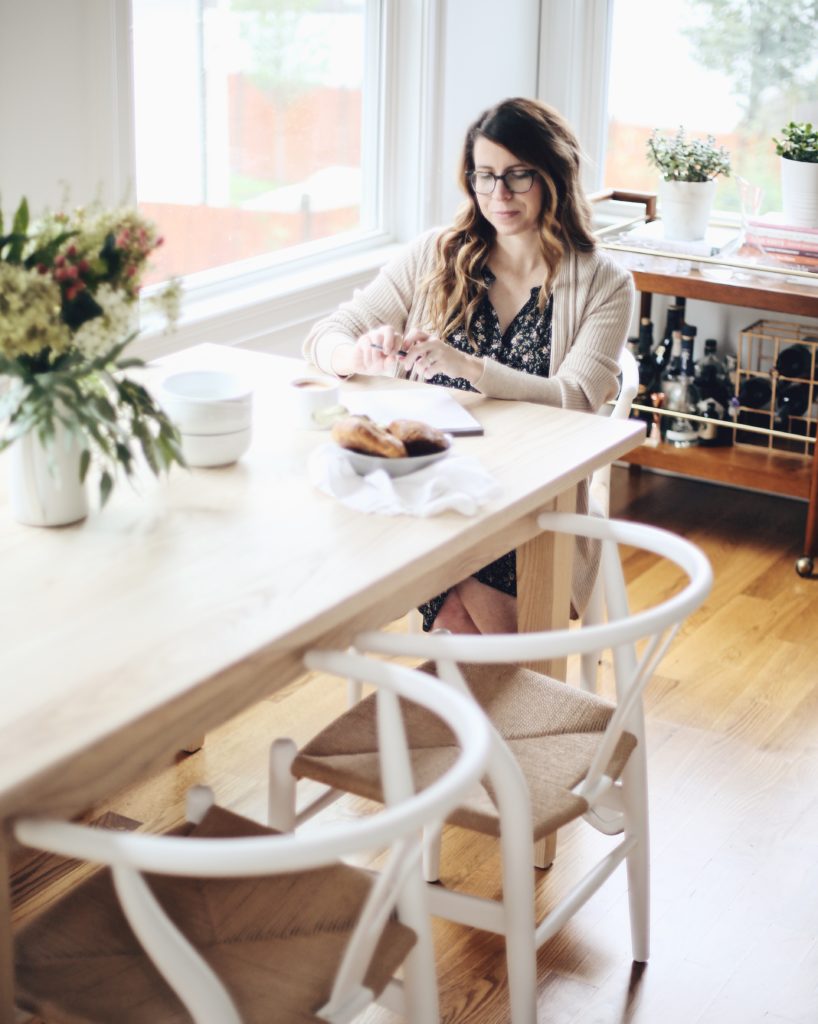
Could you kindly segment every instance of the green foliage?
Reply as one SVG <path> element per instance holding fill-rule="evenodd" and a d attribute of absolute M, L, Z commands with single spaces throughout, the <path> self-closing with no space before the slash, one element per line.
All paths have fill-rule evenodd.
<path fill-rule="evenodd" d="M 669 138 L 660 135 L 658 129 L 654 129 L 647 143 L 647 152 L 648 162 L 656 166 L 665 181 L 701 182 L 708 181 L 720 175 L 730 176 L 730 155 L 723 146 L 717 146 L 715 138 L 710 134 L 703 140 L 687 138 L 684 127 L 680 126 L 675 136 Z"/>
<path fill-rule="evenodd" d="M 151 252 L 162 243 L 153 226 L 135 211 L 76 211 L 73 216 L 58 214 L 31 226 L 27 201 L 23 199 L 13 216 L 11 233 L 3 235 L 0 221 L 0 375 L 12 378 L 11 386 L 0 395 L 0 453 L 25 434 L 33 432 L 47 449 L 53 446 L 59 424 L 76 439 L 81 450 L 80 477 L 83 481 L 93 465 L 98 471 L 101 502 L 105 505 L 120 472 L 131 478 L 142 459 L 156 475 L 176 464 L 185 465 L 178 431 L 142 385 L 128 377 L 124 371 L 144 365 L 141 359 L 122 355 L 137 333 L 131 329 L 141 278 Z M 171 321 L 178 310 L 179 282 L 172 282 L 158 301 Z"/>
<path fill-rule="evenodd" d="M 75 436 L 81 446 L 80 479 L 84 480 L 92 463 L 98 467 L 101 504 L 105 505 L 120 470 L 129 478 L 135 473 L 138 453 L 157 476 L 175 463 L 185 466 L 178 431 L 144 386 L 124 376 L 124 369 L 143 365 L 141 360 L 121 357 L 122 351 L 133 340 L 132 335 L 90 361 L 75 351 L 61 357 L 54 367 L 42 371 L 37 359 L 0 357 L 0 373 L 16 378 L 16 382 L 0 399 L 0 420 L 9 419 L 0 441 L 0 453 L 25 433 L 34 432 L 46 449 L 53 443 L 58 422 Z"/>
<path fill-rule="evenodd" d="M 320 79 L 326 64 L 326 53 L 322 53 L 316 40 L 307 38 L 306 47 L 303 34 L 299 32 L 304 15 L 321 11 L 321 0 L 231 0 L 230 9 L 238 14 L 241 34 L 252 55 L 253 72 L 251 78 L 258 87 L 286 103 L 303 91 L 310 82 Z"/>
<path fill-rule="evenodd" d="M 808 122 L 797 123 L 790 121 L 781 131 L 782 139 L 773 138 L 777 155 L 787 159 L 799 162 L 818 163 L 818 129 Z"/>
<path fill-rule="evenodd" d="M 691 13 L 701 15 L 698 23 L 683 31 L 691 43 L 691 53 L 703 67 L 728 75 L 734 84 L 732 90 L 743 110 L 745 124 L 759 124 L 774 97 L 786 96 L 792 90 L 803 91 L 805 99 L 815 95 L 814 61 L 818 2 L 814 0 L 691 0 Z M 812 68 L 812 89 L 808 79 Z"/>

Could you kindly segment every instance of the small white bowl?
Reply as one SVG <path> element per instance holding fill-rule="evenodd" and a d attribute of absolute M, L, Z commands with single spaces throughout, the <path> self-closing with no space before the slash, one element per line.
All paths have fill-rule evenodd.
<path fill-rule="evenodd" d="M 190 467 L 213 467 L 229 465 L 236 462 L 248 449 L 251 443 L 252 429 L 248 427 L 242 430 L 221 434 L 197 434 L 181 433 L 182 450 L 187 463 Z"/>
<path fill-rule="evenodd" d="M 368 455 L 350 450 L 337 445 L 346 457 L 358 475 L 365 476 L 379 469 L 383 470 L 391 477 L 400 477 L 410 474 L 426 467 L 446 457 L 452 449 L 450 443 L 450 447 L 442 451 L 424 455 L 395 458 L 390 458 Z"/>
<path fill-rule="evenodd" d="M 159 384 L 159 401 L 172 421 L 177 425 L 181 433 L 201 435 L 207 434 L 216 435 L 233 433 L 249 428 L 252 421 L 252 389 L 234 374 L 218 371 L 189 371 L 170 375 Z"/>

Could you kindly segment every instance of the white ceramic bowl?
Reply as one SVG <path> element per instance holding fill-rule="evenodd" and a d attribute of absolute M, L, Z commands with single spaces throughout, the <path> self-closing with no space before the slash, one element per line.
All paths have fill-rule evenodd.
<path fill-rule="evenodd" d="M 248 449 L 251 443 L 252 429 L 248 427 L 242 430 L 221 434 L 197 434 L 181 433 L 182 450 L 189 467 L 214 467 L 228 465 L 237 461 Z"/>
<path fill-rule="evenodd" d="M 446 457 L 452 451 L 450 442 L 450 447 L 442 451 L 424 455 L 399 458 L 389 458 L 367 455 L 337 446 L 344 454 L 357 474 L 363 476 L 382 468 L 390 477 L 401 477 L 422 469 Z"/>
<path fill-rule="evenodd" d="M 218 435 L 235 433 L 250 428 L 252 421 L 252 389 L 236 375 L 219 371 L 188 371 L 170 375 L 159 384 L 158 400 L 182 434 Z"/>

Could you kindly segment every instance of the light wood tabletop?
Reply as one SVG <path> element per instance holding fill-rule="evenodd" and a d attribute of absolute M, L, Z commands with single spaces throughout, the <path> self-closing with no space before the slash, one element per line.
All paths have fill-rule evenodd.
<path fill-rule="evenodd" d="M 155 379 L 174 368 L 229 368 L 246 376 L 255 386 L 252 447 L 236 465 L 218 469 L 175 470 L 159 482 L 148 475 L 136 490 L 121 481 L 107 507 L 73 526 L 45 530 L 13 523 L 7 507 L 4 458 L 0 457 L 0 688 L 0 820 L 32 810 L 72 814 L 165 764 L 190 736 L 206 733 L 299 675 L 304 651 L 313 646 L 346 645 L 359 629 L 380 627 L 512 548 L 518 548 L 522 626 L 543 626 L 567 620 L 567 561 L 537 537 L 536 513 L 552 504 L 572 508 L 577 482 L 641 442 L 642 424 L 452 391 L 484 426 L 484 436 L 455 438 L 456 452 L 475 455 L 500 484 L 501 494 L 472 517 L 450 512 L 430 518 L 362 514 L 313 489 L 304 465 L 312 448 L 329 440 L 326 432 L 296 430 L 290 423 L 286 384 L 306 369 L 300 360 L 205 344 L 167 358 L 153 373 Z M 10 963 L 9 927 L 1 906 L 8 896 L 0 845 L 0 963 Z M 427 387 L 378 379 L 377 387 Z M 375 381 L 356 381 L 343 388 L 375 386 Z M 547 587 L 555 561 L 560 567 L 552 587 Z"/>

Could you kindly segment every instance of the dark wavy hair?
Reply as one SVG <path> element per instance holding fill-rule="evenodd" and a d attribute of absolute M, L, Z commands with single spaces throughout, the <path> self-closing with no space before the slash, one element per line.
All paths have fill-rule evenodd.
<path fill-rule="evenodd" d="M 551 287 L 566 250 L 591 251 L 596 245 L 592 232 L 590 207 L 580 185 L 581 149 L 573 130 L 556 110 L 541 102 L 524 98 L 510 98 L 482 113 L 468 129 L 458 169 L 458 182 L 469 199 L 458 211 L 452 227 L 443 232 L 438 241 L 436 266 L 425 283 L 429 293 L 429 315 L 433 328 L 440 336 L 463 327 L 468 337 L 474 313 L 487 289 L 481 273 L 497 233 L 481 213 L 469 179 L 474 167 L 474 147 L 477 139 L 483 137 L 506 148 L 522 163 L 536 171 L 542 183 L 543 200 L 540 215 L 539 235 L 546 271 L 539 299 L 540 309 L 544 308 L 550 295 Z"/>

